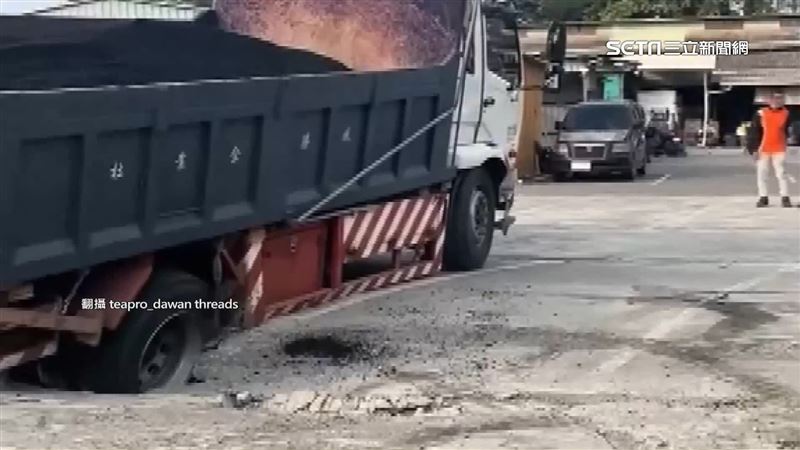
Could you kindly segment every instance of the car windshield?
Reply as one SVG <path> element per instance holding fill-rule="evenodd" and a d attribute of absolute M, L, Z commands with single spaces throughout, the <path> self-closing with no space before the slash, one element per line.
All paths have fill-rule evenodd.
<path fill-rule="evenodd" d="M 626 129 L 630 127 L 632 122 L 632 117 L 627 107 L 620 105 L 582 105 L 571 109 L 566 115 L 563 124 L 563 129 L 571 131 L 580 130 L 613 130 Z"/>

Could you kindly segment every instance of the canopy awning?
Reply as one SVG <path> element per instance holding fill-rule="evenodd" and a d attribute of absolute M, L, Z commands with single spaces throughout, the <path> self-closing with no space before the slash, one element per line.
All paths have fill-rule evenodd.
<path fill-rule="evenodd" d="M 800 87 L 790 87 L 782 90 L 785 96 L 785 103 L 788 105 L 800 105 Z M 758 104 L 766 104 L 772 93 L 771 89 L 766 87 L 756 88 L 756 93 L 754 101 Z"/>
<path fill-rule="evenodd" d="M 724 70 L 714 71 L 714 75 L 721 85 L 732 86 L 800 86 L 800 76 L 797 69 L 777 68 L 754 68 L 750 69 Z"/>
<path fill-rule="evenodd" d="M 721 84 L 729 86 L 800 86 L 800 73 L 798 69 L 800 65 L 800 50 L 790 50 L 775 52 L 754 52 L 746 56 L 730 56 L 718 57 L 718 66 L 714 74 Z"/>

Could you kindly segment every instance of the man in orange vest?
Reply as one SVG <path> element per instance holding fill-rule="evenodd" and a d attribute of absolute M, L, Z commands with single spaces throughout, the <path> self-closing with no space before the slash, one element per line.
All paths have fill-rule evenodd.
<path fill-rule="evenodd" d="M 751 155 L 757 153 L 757 184 L 759 198 L 756 207 L 765 207 L 769 205 L 767 183 L 771 165 L 778 180 L 782 206 L 792 207 L 788 191 L 788 183 L 784 167 L 788 143 L 789 117 L 788 109 L 784 105 L 784 97 L 782 93 L 776 91 L 770 98 L 769 105 L 759 110 L 753 120 L 751 128 L 752 135 L 748 141 L 748 150 Z"/>

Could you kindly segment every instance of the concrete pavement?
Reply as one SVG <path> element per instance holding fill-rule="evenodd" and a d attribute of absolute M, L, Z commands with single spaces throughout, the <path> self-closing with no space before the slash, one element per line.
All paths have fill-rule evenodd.
<path fill-rule="evenodd" d="M 137 398 L 59 393 L 25 393 L 1 396 L 2 448 L 72 448 L 467 449 L 595 449 L 800 448 L 800 209 L 754 209 L 754 168 L 744 156 L 691 152 L 688 158 L 656 159 L 647 177 L 628 183 L 609 179 L 520 186 L 516 223 L 508 237 L 498 236 L 487 269 L 475 273 L 449 274 L 388 292 L 356 297 L 330 307 L 279 320 L 259 329 L 233 337 L 205 357 L 200 371 L 203 381 L 174 396 L 153 395 Z M 241 401 L 222 401 L 218 394 L 229 390 Z M 800 179 L 795 159 L 789 168 Z"/>

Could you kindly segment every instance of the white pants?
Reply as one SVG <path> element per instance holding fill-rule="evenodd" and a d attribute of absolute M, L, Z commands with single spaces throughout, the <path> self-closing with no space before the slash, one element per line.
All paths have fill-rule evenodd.
<path fill-rule="evenodd" d="M 779 192 L 781 197 L 788 197 L 788 185 L 787 178 L 784 167 L 785 157 L 785 152 L 779 153 L 760 153 L 757 163 L 757 176 L 758 194 L 761 198 L 768 196 L 768 188 L 769 166 L 772 165 L 779 184 Z"/>

